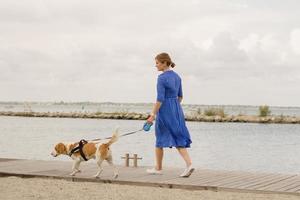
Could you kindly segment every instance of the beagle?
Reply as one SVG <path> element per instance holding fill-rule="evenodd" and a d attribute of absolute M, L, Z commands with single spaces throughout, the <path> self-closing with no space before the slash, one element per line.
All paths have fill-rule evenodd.
<path fill-rule="evenodd" d="M 95 176 L 93 177 L 98 178 L 103 170 L 102 166 L 101 166 L 103 161 L 106 160 L 110 166 L 114 168 L 114 178 L 118 178 L 118 171 L 116 167 L 114 165 L 112 159 L 112 153 L 110 148 L 110 145 L 117 141 L 119 136 L 118 131 L 118 127 L 113 134 L 110 140 L 106 143 L 97 143 L 89 142 L 83 145 L 82 150 L 86 159 L 88 160 L 91 159 L 96 159 L 99 170 Z M 69 143 L 61 142 L 56 144 L 54 149 L 51 153 L 52 156 L 56 157 L 59 155 L 69 155 L 74 161 L 72 168 L 71 176 L 75 176 L 76 173 L 81 172 L 79 168 L 80 163 L 85 160 L 81 156 L 80 152 L 75 152 L 70 155 L 70 153 L 72 149 L 78 146 L 79 142 L 73 143 Z"/>

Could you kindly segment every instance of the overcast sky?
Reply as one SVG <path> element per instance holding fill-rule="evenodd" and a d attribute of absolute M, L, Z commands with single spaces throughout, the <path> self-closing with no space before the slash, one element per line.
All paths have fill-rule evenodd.
<path fill-rule="evenodd" d="M 92 101 L 101 102 L 105 101 L 118 102 L 156 102 L 156 78 L 161 72 L 156 71 L 154 59 L 155 55 L 161 52 L 168 52 L 177 66 L 173 69 L 182 77 L 184 104 L 222 104 L 300 106 L 300 0 L 248 0 L 163 0 L 114 0 L 108 1 L 94 0 L 6 0 L 0 0 L 0 101 Z"/>

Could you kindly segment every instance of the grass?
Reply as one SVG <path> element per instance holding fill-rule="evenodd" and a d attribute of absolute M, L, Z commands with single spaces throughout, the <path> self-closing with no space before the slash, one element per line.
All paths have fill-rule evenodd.
<path fill-rule="evenodd" d="M 209 116 L 218 116 L 225 117 L 226 115 L 225 111 L 224 113 L 224 108 L 209 108 L 204 110 L 204 115 Z"/>
<path fill-rule="evenodd" d="M 259 106 L 259 116 L 261 117 L 265 117 L 271 114 L 271 112 L 268 105 L 263 105 Z"/>

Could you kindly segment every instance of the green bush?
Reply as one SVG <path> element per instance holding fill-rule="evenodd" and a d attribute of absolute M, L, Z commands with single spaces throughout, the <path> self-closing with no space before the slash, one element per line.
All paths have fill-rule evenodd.
<path fill-rule="evenodd" d="M 223 108 L 209 108 L 204 110 L 204 115 L 209 116 L 218 116 L 225 117 L 226 115 Z"/>
<path fill-rule="evenodd" d="M 263 105 L 259 106 L 259 116 L 263 117 L 267 116 L 271 114 L 271 112 L 269 108 L 270 107 L 266 105 Z"/>

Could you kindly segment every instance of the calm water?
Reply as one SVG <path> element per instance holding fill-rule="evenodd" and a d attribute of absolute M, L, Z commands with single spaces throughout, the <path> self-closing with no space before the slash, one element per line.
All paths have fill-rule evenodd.
<path fill-rule="evenodd" d="M 300 172 L 300 126 L 292 124 L 266 124 L 244 123 L 217 123 L 195 122 L 187 122 L 187 126 L 190 132 L 193 141 L 192 146 L 189 150 L 195 166 L 203 168 L 216 169 L 272 172 L 289 173 L 296 173 Z M 49 155 L 55 143 L 62 141 L 78 141 L 81 139 L 91 139 L 110 136 L 115 127 L 119 125 L 121 134 L 141 128 L 144 121 L 134 120 L 83 119 L 50 118 L 0 117 L 0 157 L 4 157 L 47 160 L 69 160 L 69 158 L 63 156 L 54 158 Z M 153 129 L 148 133 L 142 132 L 122 138 L 112 146 L 115 163 L 123 165 L 123 161 L 120 157 L 126 153 L 135 153 L 144 158 L 140 161 L 140 165 L 146 165 L 151 166 L 154 162 L 154 148 L 155 138 Z M 175 167 L 184 167 L 184 164 L 175 149 L 165 148 L 164 165 Z"/>

